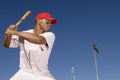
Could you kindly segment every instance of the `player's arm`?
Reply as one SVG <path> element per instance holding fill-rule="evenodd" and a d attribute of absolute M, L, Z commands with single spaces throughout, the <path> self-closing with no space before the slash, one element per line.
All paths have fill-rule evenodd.
<path fill-rule="evenodd" d="M 9 48 L 10 43 L 12 34 L 14 33 L 12 32 L 17 30 L 15 27 L 15 25 L 10 25 L 5 32 L 4 45 L 5 47 Z"/>
<path fill-rule="evenodd" d="M 11 39 L 11 35 L 7 35 L 6 33 L 4 40 L 4 46 L 8 48 L 9 48 L 10 43 Z"/>
<path fill-rule="evenodd" d="M 24 39 L 25 39 L 30 42 L 37 44 L 47 44 L 46 39 L 42 36 L 40 36 L 36 34 L 25 32 L 14 31 L 14 33 L 13 34 L 18 36 Z"/>

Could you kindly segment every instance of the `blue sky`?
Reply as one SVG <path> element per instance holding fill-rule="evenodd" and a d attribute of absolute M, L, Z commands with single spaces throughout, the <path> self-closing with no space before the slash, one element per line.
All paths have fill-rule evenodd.
<path fill-rule="evenodd" d="M 119 38 L 120 30 L 120 1 L 114 0 L 60 0 L 33 0 L 29 1 L 23 0 L 1 0 L 0 3 L 0 38 L 0 54 L 0 80 L 9 80 L 9 78 L 15 74 L 19 68 L 18 66 L 19 64 L 19 49 L 9 49 L 4 47 L 3 44 L 4 37 L 4 33 L 7 27 L 11 24 L 15 24 L 23 15 L 27 10 L 31 10 L 32 14 L 19 26 L 19 31 L 30 29 L 34 27 L 34 23 L 36 14 L 42 11 L 47 11 L 51 13 L 57 20 L 57 24 L 52 26 L 51 31 L 55 33 L 56 37 L 56 39 L 49 62 L 49 69 L 51 72 L 56 78 L 56 80 L 73 80 L 73 77 L 71 73 L 71 67 L 76 67 L 76 80 L 96 80 L 94 58 L 94 53 L 92 47 L 92 46 L 95 42 L 100 49 L 100 53 L 97 57 L 98 67 L 99 76 L 99 80 L 120 80 L 120 46 L 119 48 L 120 42 L 120 36 Z"/>

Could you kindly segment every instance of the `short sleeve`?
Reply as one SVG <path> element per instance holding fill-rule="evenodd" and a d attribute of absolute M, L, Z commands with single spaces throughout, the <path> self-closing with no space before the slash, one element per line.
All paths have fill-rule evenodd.
<path fill-rule="evenodd" d="M 54 33 L 50 32 L 46 32 L 46 33 L 40 35 L 43 36 L 46 40 L 49 48 L 52 48 L 53 44 L 55 40 L 55 36 Z"/>
<path fill-rule="evenodd" d="M 9 47 L 11 48 L 15 48 L 18 47 L 19 39 L 19 37 L 15 35 L 12 35 L 10 45 Z"/>

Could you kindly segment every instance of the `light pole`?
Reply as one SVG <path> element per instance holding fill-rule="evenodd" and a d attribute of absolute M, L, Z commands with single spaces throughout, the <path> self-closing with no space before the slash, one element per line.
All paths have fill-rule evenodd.
<path fill-rule="evenodd" d="M 72 66 L 71 71 L 73 75 L 73 80 L 76 80 L 76 69 L 77 68 L 73 67 Z"/>
<path fill-rule="evenodd" d="M 94 54 L 94 58 L 96 71 L 96 80 L 98 80 L 98 66 L 96 56 L 96 54 L 99 54 L 99 49 L 97 48 L 95 44 L 93 46 Z"/>

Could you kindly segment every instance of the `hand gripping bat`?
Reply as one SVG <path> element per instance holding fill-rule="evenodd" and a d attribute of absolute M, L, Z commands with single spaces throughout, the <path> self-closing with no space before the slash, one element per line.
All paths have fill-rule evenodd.
<path fill-rule="evenodd" d="M 20 24 L 31 14 L 31 11 L 27 11 L 23 16 L 15 25 L 16 29 L 17 29 Z M 5 36 L 4 42 L 4 46 L 9 47 L 10 41 L 9 42 L 10 37 L 9 39 L 8 36 L 9 33 L 8 32 L 4 32 L 7 34 L 7 36 Z"/>

